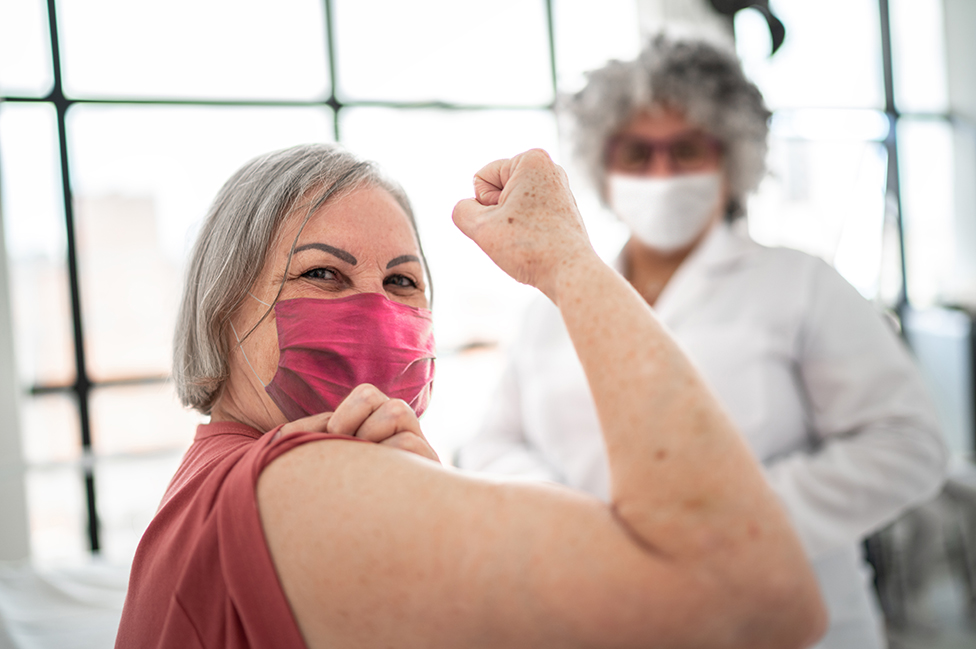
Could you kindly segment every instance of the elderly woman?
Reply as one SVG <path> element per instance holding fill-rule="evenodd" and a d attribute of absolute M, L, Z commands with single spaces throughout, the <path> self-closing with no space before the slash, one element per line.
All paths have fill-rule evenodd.
<path fill-rule="evenodd" d="M 269 154 L 246 165 L 220 190 L 191 257 L 177 334 L 174 371 L 181 399 L 212 418 L 200 428 L 136 552 L 117 647 L 642 647 L 801 647 L 822 631 L 823 615 L 814 577 L 785 515 L 731 423 L 643 301 L 591 248 L 564 175 L 541 151 L 490 164 L 475 179 L 476 199 L 461 201 L 453 219 L 507 273 L 538 288 L 559 307 L 591 381 L 607 444 L 613 487 L 610 504 L 556 485 L 506 484 L 465 475 L 438 463 L 417 422 L 431 391 L 432 355 L 427 268 L 404 192 L 368 164 L 332 145 L 311 145 Z"/>
<path fill-rule="evenodd" d="M 617 261 L 617 268 L 675 336 L 738 427 L 787 510 L 818 575 L 830 614 L 830 627 L 821 647 L 863 649 L 882 647 L 885 643 L 869 574 L 860 553 L 861 540 L 940 488 L 946 456 L 934 413 L 907 352 L 874 309 L 825 263 L 796 251 L 761 247 L 731 226 L 743 216 L 746 194 L 757 187 L 764 170 L 768 115 L 759 91 L 744 77 L 734 56 L 704 43 L 657 38 L 632 62 L 613 62 L 589 76 L 588 85 L 566 103 L 576 128 L 576 150 L 604 201 L 632 231 Z M 559 311 L 542 302 L 531 308 L 484 428 L 458 458 L 464 468 L 543 478 L 564 483 L 607 499 L 613 491 L 598 412 Z M 633 337 L 627 341 L 637 353 L 648 341 Z M 650 419 L 645 430 L 652 435 L 659 423 Z"/>

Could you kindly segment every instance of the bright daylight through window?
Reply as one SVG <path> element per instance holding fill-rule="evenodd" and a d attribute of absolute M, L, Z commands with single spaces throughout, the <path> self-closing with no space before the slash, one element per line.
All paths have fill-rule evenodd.
<path fill-rule="evenodd" d="M 436 390 L 424 423 L 427 436 L 445 461 L 472 434 L 501 367 L 501 351 L 518 326 L 520 311 L 533 292 L 508 278 L 450 223 L 453 203 L 471 194 L 471 174 L 488 161 L 540 146 L 568 166 L 553 108 L 558 93 L 582 88 L 585 72 L 612 58 L 632 58 L 640 48 L 640 23 L 635 0 L 496 0 L 487 15 L 479 4 L 445 0 L 333 0 L 128 2 L 124 0 L 0 0 L 0 184 L 18 378 L 20 437 L 26 471 L 33 557 L 42 564 L 80 561 L 95 547 L 110 560 L 128 561 L 201 417 L 179 406 L 168 377 L 172 333 L 185 256 L 212 196 L 231 173 L 253 155 L 302 142 L 337 140 L 379 163 L 404 185 L 414 204 L 435 287 L 435 327 L 439 346 Z M 773 116 L 769 177 L 749 207 L 749 231 L 762 243 L 799 246 L 830 261 L 867 297 L 891 308 L 901 297 L 901 261 L 889 182 L 889 135 L 877 0 L 784 0 L 772 3 L 790 31 L 779 54 L 769 59 L 769 34 L 757 13 L 741 12 L 734 25 L 744 66 L 766 95 Z M 950 182 L 951 146 L 938 80 L 921 75 L 908 58 L 896 61 L 902 107 L 925 115 L 896 124 L 902 147 L 927 167 L 901 167 L 910 296 L 925 303 L 941 295 L 949 262 L 936 253 L 950 236 L 951 205 L 932 200 L 933 178 Z M 933 3 L 891 2 L 893 37 L 923 58 L 938 50 Z M 574 189 L 599 253 L 612 257 L 625 234 L 571 167 Z M 912 235 L 921 204 L 939 226 Z M 837 49 L 826 50 L 817 44 L 825 29 L 836 35 Z M 471 422 L 469 431 L 447 427 L 459 421 Z"/>

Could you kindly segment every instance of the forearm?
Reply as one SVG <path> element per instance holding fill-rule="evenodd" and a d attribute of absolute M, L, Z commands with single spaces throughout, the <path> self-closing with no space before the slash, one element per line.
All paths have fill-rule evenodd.
<path fill-rule="evenodd" d="M 544 292 L 559 308 L 590 385 L 606 443 L 611 475 L 611 510 L 602 512 L 637 563 L 626 568 L 629 575 L 645 566 L 665 566 L 686 593 L 695 595 L 686 612 L 709 611 L 707 625 L 694 630 L 713 638 L 706 646 L 794 646 L 798 641 L 811 640 L 823 623 L 823 611 L 813 575 L 793 530 L 743 442 L 698 375 L 639 296 L 622 277 L 599 260 L 590 245 L 563 172 L 541 150 L 488 164 L 475 177 L 476 200 L 462 200 L 455 208 L 453 219 L 507 274 Z M 652 579 L 643 586 L 652 593 L 657 586 Z M 770 620 L 767 612 L 775 607 L 778 613 Z"/>
<path fill-rule="evenodd" d="M 672 555 L 714 555 L 717 548 L 738 553 L 744 545 L 780 541 L 791 534 L 786 521 L 752 457 L 729 420 L 698 375 L 642 299 L 624 279 L 593 256 L 577 258 L 565 265 L 551 295 L 560 309 L 590 384 L 605 438 L 611 471 L 612 502 L 622 521 L 648 545 Z"/>
<path fill-rule="evenodd" d="M 643 300 L 625 280 L 595 257 L 580 257 L 564 265 L 550 295 L 560 309 L 589 382 L 605 439 L 611 475 L 611 503 L 617 519 L 640 545 L 709 584 L 715 606 L 714 621 L 730 636 L 742 636 L 741 646 L 788 646 L 789 628 L 817 628 L 809 614 L 819 608 L 819 594 L 809 564 L 785 514 L 736 430 L 694 369 Z M 765 613 L 773 606 L 778 610 L 775 623 Z"/>

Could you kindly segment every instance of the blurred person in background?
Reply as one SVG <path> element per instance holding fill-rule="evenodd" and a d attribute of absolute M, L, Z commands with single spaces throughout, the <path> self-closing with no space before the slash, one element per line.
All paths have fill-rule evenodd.
<path fill-rule="evenodd" d="M 880 314 L 826 263 L 795 250 L 762 247 L 743 234 L 746 196 L 757 187 L 765 171 L 769 112 L 758 89 L 744 77 L 735 55 L 705 42 L 658 36 L 632 61 L 614 61 L 589 75 L 586 87 L 563 104 L 572 124 L 575 153 L 603 201 L 631 231 L 615 266 L 670 330 L 736 424 L 788 512 L 814 566 L 829 609 L 830 627 L 819 648 L 874 649 L 886 646 L 883 625 L 861 544 L 863 538 L 894 520 L 908 508 L 935 495 L 942 484 L 947 456 L 935 414 L 908 352 Z M 589 387 L 558 310 L 542 299 L 530 307 L 482 430 L 457 456 L 462 468 L 556 481 L 608 499 L 610 486 L 606 449 Z M 646 434 L 653 435 L 663 422 L 646 420 Z M 648 342 L 635 337 L 627 342 L 636 352 Z M 653 390 L 642 397 L 650 401 L 660 398 Z"/>

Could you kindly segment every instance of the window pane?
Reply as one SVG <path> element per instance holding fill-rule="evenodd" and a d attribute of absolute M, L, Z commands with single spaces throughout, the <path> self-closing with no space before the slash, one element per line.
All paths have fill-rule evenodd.
<path fill-rule="evenodd" d="M 66 247 L 56 116 L 52 106 L 45 104 L 6 104 L 0 106 L 0 173 L 4 232 L 6 242 L 14 325 L 15 344 L 20 381 L 24 384 L 68 384 L 74 380 L 74 350 L 71 329 L 71 316 L 66 267 Z"/>
<path fill-rule="evenodd" d="M 770 3 L 773 10 L 786 26 L 786 39 L 780 50 L 770 58 L 769 32 L 765 20 L 754 10 L 741 11 L 736 15 L 735 28 L 738 53 L 748 76 L 756 82 L 770 107 L 849 107 L 884 108 L 884 98 L 878 5 L 877 0 L 822 0 L 818 2 L 803 0 L 782 0 Z"/>
<path fill-rule="evenodd" d="M 597 3 L 587 0 L 557 0 L 553 2 L 554 20 L 554 35 L 559 87 L 561 92 L 573 92 L 582 88 L 585 83 L 584 73 L 601 67 L 610 59 L 628 60 L 636 57 L 641 45 L 637 6 L 635 0 L 607 0 Z"/>
<path fill-rule="evenodd" d="M 271 3 L 254 0 L 172 0 L 168 2 L 131 2 L 127 0 L 62 0 L 58 3 L 65 91 L 70 96 L 280 99 L 314 99 L 328 96 L 329 84 L 322 0 L 281 0 Z"/>
<path fill-rule="evenodd" d="M 195 433 L 196 425 L 202 422 L 203 415 L 185 409 L 178 403 L 172 382 L 162 382 L 140 385 L 98 388 L 91 392 L 91 409 L 93 448 L 97 456 L 177 449 L 182 451 L 189 447 Z"/>
<path fill-rule="evenodd" d="M 302 142 L 331 140 L 331 111 L 324 108 L 257 108 L 76 106 L 69 115 L 68 123 L 79 250 L 78 254 L 88 363 L 91 376 L 100 380 L 138 376 L 163 376 L 169 373 L 173 326 L 182 285 L 182 264 L 210 202 L 227 178 L 250 157 Z"/>
<path fill-rule="evenodd" d="M 872 298 L 878 294 L 882 262 L 887 152 L 881 143 L 864 139 L 864 135 L 884 135 L 866 128 L 850 128 L 844 138 L 844 129 L 822 115 L 808 113 L 805 119 L 773 120 L 768 159 L 769 173 L 748 206 L 748 224 L 750 235 L 764 245 L 781 245 L 802 250 L 833 263 L 846 278 L 867 297 Z M 835 133 L 835 139 L 823 139 L 825 133 Z"/>
<path fill-rule="evenodd" d="M 441 101 L 480 104 L 540 105 L 550 102 L 553 97 L 544 2 L 524 2 L 520 0 L 497 0 L 489 5 L 448 0 L 418 0 L 410 3 L 393 0 L 334 0 L 336 42 L 337 88 L 345 99 L 400 101 Z"/>
<path fill-rule="evenodd" d="M 44 0 L 0 0 L 0 94 L 15 96 L 43 96 L 50 92 L 53 81 L 47 10 Z"/>
<path fill-rule="evenodd" d="M 81 456 L 81 439 L 78 408 L 76 399 L 66 394 L 51 394 L 42 396 L 24 397 L 20 404 L 20 414 L 22 434 L 22 450 L 25 461 L 30 465 L 77 461 Z"/>
<path fill-rule="evenodd" d="M 943 12 L 941 0 L 890 0 L 890 8 L 895 99 L 899 111 L 926 112 L 942 112 L 948 109 Z"/>
<path fill-rule="evenodd" d="M 913 305 L 919 307 L 930 306 L 949 299 L 953 285 L 953 273 L 955 266 L 955 241 L 953 187 L 953 150 L 951 125 L 942 121 L 926 121 L 903 118 L 899 122 L 898 130 L 899 146 L 899 167 L 902 195 L 903 224 L 905 236 L 908 295 Z"/>
<path fill-rule="evenodd" d="M 143 457 L 103 459 L 96 462 L 95 477 L 98 490 L 98 505 L 100 525 L 100 537 L 103 555 L 109 562 L 116 564 L 127 564 L 131 561 L 140 538 L 155 514 L 165 490 L 179 465 L 183 453 L 172 452 Z"/>
<path fill-rule="evenodd" d="M 51 466 L 42 468 L 28 469 L 26 478 L 32 562 L 36 565 L 69 564 L 81 563 L 88 555 L 87 526 L 83 476 L 76 466 Z"/>

